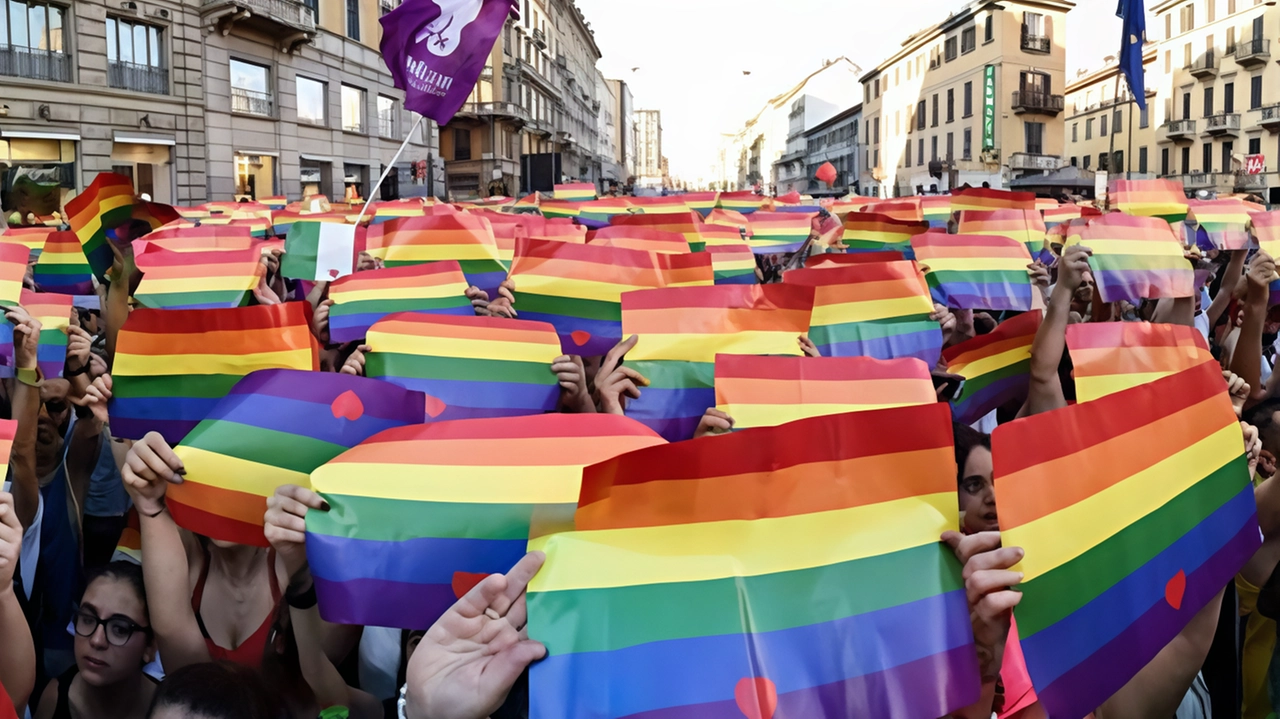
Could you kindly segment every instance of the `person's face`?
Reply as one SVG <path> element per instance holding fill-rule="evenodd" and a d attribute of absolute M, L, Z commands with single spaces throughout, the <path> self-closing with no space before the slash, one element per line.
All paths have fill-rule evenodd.
<path fill-rule="evenodd" d="M 40 391 L 42 404 L 37 425 L 37 443 L 42 446 L 57 446 L 62 436 L 62 428 L 65 427 L 70 415 L 70 406 L 67 400 L 70 385 L 67 380 L 60 378 L 48 378 L 41 384 Z"/>
<path fill-rule="evenodd" d="M 154 658 L 153 642 L 144 631 L 136 630 L 121 642 L 126 630 L 99 624 L 87 638 L 77 632 L 74 643 L 75 656 L 80 675 L 92 686 L 109 686 L 136 676 L 145 664 Z M 149 620 L 143 604 L 133 587 L 126 581 L 104 577 L 96 580 L 87 588 L 82 599 L 79 613 L 103 620 L 123 620 L 144 628 L 149 626 Z M 83 620 L 76 615 L 77 630 Z"/>
<path fill-rule="evenodd" d="M 967 533 L 998 530 L 998 525 L 993 480 L 993 468 L 991 451 L 979 445 L 971 450 L 965 462 L 959 488 L 960 508 L 964 514 L 964 527 Z"/>

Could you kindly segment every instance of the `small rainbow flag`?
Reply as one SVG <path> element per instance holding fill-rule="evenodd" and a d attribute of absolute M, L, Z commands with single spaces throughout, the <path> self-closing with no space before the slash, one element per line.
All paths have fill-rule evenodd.
<path fill-rule="evenodd" d="M 625 198 L 620 197 L 616 198 L 603 198 L 588 202 L 582 203 L 577 220 L 585 226 L 591 226 L 597 228 L 609 226 L 612 216 L 629 213 L 632 209 L 631 203 Z"/>
<path fill-rule="evenodd" d="M 690 209 L 696 211 L 705 219 L 716 207 L 718 192 L 696 192 L 683 194 L 681 198 Z"/>
<path fill-rule="evenodd" d="M 799 251 L 809 238 L 812 231 L 813 214 L 803 213 L 769 212 L 761 210 L 751 214 L 749 221 L 749 244 L 754 253 L 761 254 L 786 253 Z"/>
<path fill-rule="evenodd" d="M 237 226 L 202 225 L 190 227 L 171 227 L 155 231 L 135 241 L 135 253 L 142 254 L 138 249 L 140 243 L 145 243 L 143 247 L 152 245 L 175 252 L 187 252 L 221 250 L 244 250 L 253 246 L 253 239 L 248 228 Z"/>
<path fill-rule="evenodd" d="M 569 218 L 576 219 L 580 217 L 582 212 L 582 203 L 576 201 L 558 200 L 545 200 L 541 202 L 539 208 L 543 216 L 548 219 L 555 218 Z"/>
<path fill-rule="evenodd" d="M 371 349 L 367 356 L 366 376 L 383 379 L 426 395 L 428 417 L 438 421 L 538 414 L 557 410 L 561 390 L 549 367 L 562 352 L 554 327 L 546 323 L 487 317 L 455 317 L 400 313 L 381 319 L 368 330 L 367 341 Z"/>
<path fill-rule="evenodd" d="M 39 251 L 44 247 L 47 236 L 56 231 L 56 228 L 50 227 L 37 226 L 35 227 L 10 227 L 0 230 L 0 243 L 16 243 L 27 247 L 29 251 Z"/>
<path fill-rule="evenodd" d="M 760 209 L 765 198 L 751 191 L 737 191 L 733 192 L 720 192 L 714 208 L 733 211 L 745 215 L 751 214 Z"/>
<path fill-rule="evenodd" d="M 845 219 L 842 243 L 847 246 L 849 254 L 872 252 L 894 251 L 909 255 L 911 251 L 911 238 L 928 231 L 929 227 L 926 222 L 915 220 L 900 220 L 887 215 L 868 212 L 855 211 L 848 214 Z"/>
<path fill-rule="evenodd" d="M 14 243 L 6 243 L 0 242 L 0 306 L 8 306 L 20 304 L 23 288 L 23 283 L 28 265 L 29 252 L 25 245 Z"/>
<path fill-rule="evenodd" d="M 952 210 L 957 211 L 975 210 L 984 211 L 1005 209 L 1016 210 L 1036 210 L 1036 195 L 1031 192 L 1017 192 L 987 188 L 971 188 L 952 191 Z"/>
<path fill-rule="evenodd" d="M 396 217 L 410 217 L 423 216 L 425 212 L 425 206 L 420 198 L 408 198 L 396 200 L 375 202 L 370 207 L 372 218 L 371 222 L 377 224 Z"/>
<path fill-rule="evenodd" d="M 384 260 L 387 267 L 393 267 L 449 260 L 457 261 L 470 284 L 487 292 L 492 299 L 496 297 L 498 287 L 507 274 L 506 268 L 502 265 L 491 225 L 484 218 L 467 214 L 455 213 L 418 217 L 396 218 L 384 223 L 370 226 L 367 236 L 367 251 L 373 256 Z"/>
<path fill-rule="evenodd" d="M 957 234 L 998 235 L 1012 239 L 1024 244 L 1032 257 L 1040 257 L 1045 247 L 1046 226 L 1041 215 L 1037 210 L 1002 210 L 978 211 L 961 211 L 958 226 Z"/>
<path fill-rule="evenodd" d="M 1174 375 L 1096 400 L 999 426 L 993 436 L 994 475 L 1002 543 L 1025 550 L 1025 558 L 1012 569 L 1023 573 L 1017 617 L 1021 648 L 1036 695 L 1049 717 L 1082 717 L 1094 710 L 1149 663 L 1236 574 L 1261 544 L 1252 484 L 1236 418 L 1216 364 L 1204 364 Z"/>
<path fill-rule="evenodd" d="M 1069 325 L 1066 338 L 1073 366 L 1077 398 L 1079 402 L 1091 401 L 1180 372 L 1206 362 L 1217 364 L 1203 336 L 1195 328 L 1180 325 L 1120 322 Z"/>
<path fill-rule="evenodd" d="M 1061 225 L 1082 217 L 1089 217 L 1098 216 L 1103 214 L 1095 208 L 1073 204 L 1062 204 L 1055 208 L 1047 209 L 1042 211 L 1042 216 L 1047 233 Z"/>
<path fill-rule="evenodd" d="M 330 512 L 307 512 L 307 552 L 323 618 L 331 622 L 420 629 L 428 627 L 475 583 L 474 575 L 507 572 L 525 553 L 529 537 L 571 526 L 584 467 L 663 441 L 643 426 L 621 416 L 592 414 L 548 414 L 534 416 L 440 422 L 396 429 L 374 436 L 312 472 L 311 484 L 331 506 Z"/>
<path fill-rule="evenodd" d="M 952 216 L 952 198 L 948 195 L 921 196 L 920 201 L 923 219 L 928 223 L 931 228 L 946 228 Z"/>
<path fill-rule="evenodd" d="M 806 259 L 805 267 L 826 269 L 851 265 L 898 261 L 906 259 L 903 252 L 895 251 L 870 251 L 857 253 L 834 253 L 814 254 Z"/>
<path fill-rule="evenodd" d="M 861 210 L 868 213 L 877 214 L 896 220 L 907 222 L 920 222 L 924 221 L 923 209 L 920 197 L 912 197 L 874 201 L 865 205 Z"/>
<path fill-rule="evenodd" d="M 1255 239 L 1260 250 L 1266 252 L 1273 258 L 1280 257 L 1280 209 L 1275 211 L 1254 213 L 1251 217 L 1251 223 Z M 1269 305 L 1280 304 L 1280 278 L 1271 282 Z"/>
<path fill-rule="evenodd" d="M 654 252 L 665 254 L 684 254 L 690 251 L 688 242 L 683 234 L 633 226 L 618 225 L 605 227 L 595 231 L 593 237 L 586 243 L 590 245 Z"/>
<path fill-rule="evenodd" d="M 286 210 L 273 212 L 270 225 L 271 232 L 280 237 L 286 237 L 294 222 L 304 220 L 318 222 L 341 223 L 347 223 L 346 213 L 338 212 L 313 212 L 291 211 Z M 202 224 L 207 224 L 207 221 L 202 221 Z"/>
<path fill-rule="evenodd" d="M 816 288 L 809 336 L 824 357 L 866 356 L 884 360 L 914 357 L 933 367 L 938 361 L 942 347 L 942 334 L 938 323 L 929 319 L 933 306 L 927 283 L 913 261 L 849 265 L 830 269 L 796 269 L 783 274 L 783 283 Z"/>
<path fill-rule="evenodd" d="M 720 209 L 717 208 L 707 215 L 704 227 L 708 225 L 730 227 L 739 230 L 741 239 L 741 233 L 749 233 L 750 222 L 746 216 L 735 211 Z"/>
<path fill-rule="evenodd" d="M 1190 200 L 1187 221 L 1198 224 L 1197 241 L 1202 237 L 1215 248 L 1225 250 L 1241 250 L 1250 248 L 1251 240 L 1248 230 L 1251 214 L 1246 206 L 1241 200 L 1233 198 L 1223 198 L 1212 200 Z"/>
<path fill-rule="evenodd" d="M 958 423 L 971 424 L 1008 402 L 1025 398 L 1029 388 L 1031 348 L 1043 316 L 1040 310 L 1022 314 L 999 324 L 993 332 L 973 338 L 942 351 L 947 373 L 965 377 L 965 382 L 959 393 L 953 398 L 953 412 Z"/>
<path fill-rule="evenodd" d="M 1126 214 L 1141 217 L 1156 217 L 1166 220 L 1170 225 L 1181 223 L 1187 216 L 1189 209 L 1183 184 L 1177 180 L 1160 179 L 1144 180 L 1121 180 L 1111 180 L 1108 189 L 1108 203 L 1111 208 Z"/>
<path fill-rule="evenodd" d="M 18 427 L 18 420 L 0 419 L 0 461 L 4 466 L 8 465 L 12 450 L 12 445 L 15 438 Z"/>
<path fill-rule="evenodd" d="M 135 508 L 131 507 L 126 514 L 126 525 L 117 541 L 113 561 L 123 558 L 136 564 L 141 564 L 141 547 L 140 520 Z"/>
<path fill-rule="evenodd" d="M 288 199 L 283 196 L 272 196 L 259 199 L 259 203 L 267 207 L 272 210 L 282 210 L 288 205 Z"/>
<path fill-rule="evenodd" d="M 610 219 L 611 226 L 635 229 L 646 229 L 683 234 L 692 251 L 697 252 L 704 249 L 704 241 L 700 233 L 701 220 L 698 214 L 686 209 L 680 212 L 616 215 Z"/>
<path fill-rule="evenodd" d="M 143 278 L 133 296 L 141 306 L 159 309 L 206 309 L 239 307 L 248 303 L 261 278 L 263 270 L 260 250 L 254 247 L 247 250 L 176 252 L 157 247 L 147 247 L 144 253 L 136 257 L 137 266 L 143 272 Z"/>
<path fill-rule="evenodd" d="M 716 407 L 733 418 L 735 430 L 778 425 L 806 418 L 912 405 L 932 404 L 938 400 L 929 369 L 923 362 L 912 358 L 885 361 L 866 357 L 800 357 L 717 355 L 715 362 L 715 385 Z"/>
<path fill-rule="evenodd" d="M 416 313 L 436 315 L 475 316 L 470 300 L 465 296 L 467 281 L 456 261 L 443 261 L 424 265 L 414 265 L 360 272 L 335 281 L 329 288 L 329 296 L 334 302 L 330 309 L 330 340 L 335 343 L 344 343 L 364 338 L 371 327 L 386 316 L 397 313 Z"/>
<path fill-rule="evenodd" d="M 772 284 L 768 285 L 726 285 L 627 292 L 622 298 L 622 336 L 639 335 L 640 339 L 626 358 L 627 364 L 650 381 L 639 398 L 629 403 L 625 412 L 672 442 L 691 438 L 705 409 L 715 406 L 714 365 L 716 354 L 777 355 L 799 356 L 798 336 L 807 332 L 813 305 L 813 288 Z"/>
<path fill-rule="evenodd" d="M 83 248 L 83 252 L 99 281 L 105 281 L 105 274 L 113 264 L 114 254 L 108 243 L 107 231 L 116 228 L 132 219 L 133 203 L 133 186 L 130 178 L 114 173 L 99 173 L 84 191 L 66 203 L 65 211 L 70 229 L 78 238 Z"/>
<path fill-rule="evenodd" d="M 528 586 L 529 637 L 545 644 L 548 656 L 531 667 L 529 719 L 852 717 L 936 718 L 977 700 L 981 685 L 960 564 L 938 536 L 959 526 L 950 418 L 946 406 L 937 404 L 835 415 L 639 450 L 584 469 L 574 531 L 534 539 L 529 548 L 546 552 L 547 562 Z"/>
<path fill-rule="evenodd" d="M 22 307 L 42 325 L 37 352 L 37 363 L 44 378 L 62 377 L 65 365 L 68 339 L 66 331 L 69 326 L 74 297 L 70 295 L 44 292 L 34 292 L 23 289 L 21 299 Z"/>
<path fill-rule="evenodd" d="M 594 183 L 573 183 L 569 184 L 554 184 L 553 196 L 557 200 L 580 201 L 587 201 L 596 199 L 597 195 L 597 191 Z"/>
<path fill-rule="evenodd" d="M 683 214 L 692 211 L 680 196 L 660 196 L 658 197 L 633 197 L 629 199 L 630 205 L 643 214 Z"/>
<path fill-rule="evenodd" d="M 281 304 L 210 310 L 170 310 L 134 309 L 120 331 L 113 371 L 113 399 L 109 407 L 113 436 L 138 440 L 149 431 L 159 431 L 170 445 L 177 445 L 245 375 L 260 369 L 318 369 L 318 348 L 310 329 L 311 309 L 307 302 L 291 302 Z"/>
<path fill-rule="evenodd" d="M 1103 302 L 1126 300 L 1133 302 L 1164 297 L 1189 297 L 1193 295 L 1194 273 L 1190 263 L 1185 259 L 1182 246 L 1169 228 L 1168 223 L 1158 218 L 1112 213 L 1091 219 L 1080 231 L 1079 242 L 1092 250 L 1089 264 Z M 1066 244 L 1076 244 L 1069 237 Z"/>
<path fill-rule="evenodd" d="M 739 245 L 716 245 L 708 244 L 705 250 L 711 257 L 714 274 L 714 281 L 716 285 L 746 284 L 758 284 L 758 279 L 755 273 L 756 265 L 755 255 L 747 245 L 739 241 Z"/>
<path fill-rule="evenodd" d="M 74 232 L 60 231 L 48 235 L 33 272 L 33 281 L 42 291 L 74 295 L 92 294 L 94 290 L 93 273 L 79 240 Z"/>
<path fill-rule="evenodd" d="M 968 309 L 1027 311 L 1031 309 L 1033 288 L 1027 271 L 1032 259 L 1023 243 L 1005 236 L 973 234 L 950 235 L 943 232 L 931 231 L 912 237 L 911 244 L 916 260 L 926 269 L 925 278 L 936 302 L 953 308 Z"/>
<path fill-rule="evenodd" d="M 579 245 L 556 241 L 519 239 L 510 276 L 515 285 L 515 306 L 522 319 L 549 323 L 557 329 L 565 353 L 586 356 L 603 355 L 623 338 L 621 300 L 624 293 L 636 290 L 669 287 L 688 287 L 714 284 L 714 274 L 710 255 L 706 253 L 666 254 L 591 245 Z"/>
<path fill-rule="evenodd" d="M 254 546 L 267 546 L 262 526 L 267 500 L 281 484 L 309 487 L 309 473 L 371 436 L 392 428 L 424 422 L 424 396 L 386 382 L 342 373 L 271 369 L 245 375 L 174 450 L 187 471 L 182 482 L 166 489 L 166 503 L 177 524 L 204 537 Z"/>

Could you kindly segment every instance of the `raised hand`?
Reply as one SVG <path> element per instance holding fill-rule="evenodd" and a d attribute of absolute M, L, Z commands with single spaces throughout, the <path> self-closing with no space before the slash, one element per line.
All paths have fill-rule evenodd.
<path fill-rule="evenodd" d="M 168 483 L 181 483 L 185 470 L 183 464 L 160 434 L 156 432 L 151 432 L 132 444 L 126 456 L 121 472 L 125 487 L 139 513 L 148 516 L 153 516 L 164 508 L 164 498 Z"/>
<path fill-rule="evenodd" d="M 1242 431 L 1244 446 L 1246 453 L 1249 469 L 1251 476 L 1255 475 L 1262 451 L 1262 442 L 1261 442 L 1258 429 L 1252 425 L 1242 421 L 1240 424 Z"/>
<path fill-rule="evenodd" d="M 69 401 L 73 404 L 80 407 L 87 407 L 92 413 L 95 419 L 104 424 L 108 422 L 108 404 L 112 397 L 112 375 L 104 373 L 93 380 L 85 390 L 83 395 L 76 397 L 69 397 Z"/>
<path fill-rule="evenodd" d="M 471 301 L 474 313 L 478 316 L 489 316 L 490 312 L 488 311 L 489 303 L 489 298 L 488 293 L 475 286 L 468 286 L 465 292 L 465 296 Z"/>
<path fill-rule="evenodd" d="M 66 332 L 68 339 L 66 355 L 66 370 L 72 372 L 76 372 L 90 363 L 91 348 L 93 337 L 79 325 L 78 314 L 73 312 Z"/>
<path fill-rule="evenodd" d="M 625 413 L 625 398 L 638 399 L 641 393 L 639 388 L 648 386 L 649 380 L 637 371 L 621 364 L 627 352 L 634 348 L 639 340 L 638 335 L 633 335 L 617 344 L 606 353 L 596 376 L 596 392 L 601 412 L 621 415 Z"/>
<path fill-rule="evenodd" d="M 1065 292 L 1073 294 L 1078 287 L 1087 281 L 1092 282 L 1092 275 L 1088 263 L 1088 258 L 1092 255 L 1092 250 L 1086 246 L 1077 244 L 1064 249 L 1062 256 L 1058 259 L 1058 283 L 1056 287 L 1063 287 Z"/>
<path fill-rule="evenodd" d="M 330 341 L 329 319 L 330 319 L 330 309 L 335 302 L 331 299 L 325 299 L 316 306 L 311 319 L 311 330 L 314 336 L 320 341 L 322 345 L 328 345 Z"/>
<path fill-rule="evenodd" d="M 955 314 L 947 307 L 939 303 L 934 303 L 933 311 L 929 316 L 930 320 L 939 323 L 943 336 L 943 345 L 949 345 L 955 332 L 958 320 Z"/>
<path fill-rule="evenodd" d="M 294 577 L 307 563 L 305 544 L 305 518 L 308 508 L 328 512 L 330 507 L 315 491 L 295 485 L 281 485 L 267 500 L 267 510 L 264 516 L 264 535 L 283 562 L 290 578 Z"/>
<path fill-rule="evenodd" d="M 366 343 L 358 346 L 347 359 L 340 370 L 341 373 L 356 376 L 365 376 L 366 354 L 372 349 Z"/>
<path fill-rule="evenodd" d="M 1248 298 L 1253 302 L 1265 301 L 1269 295 L 1269 285 L 1276 277 L 1276 264 L 1269 254 L 1260 250 L 1249 263 L 1246 273 Z"/>
<path fill-rule="evenodd" d="M 591 396 L 587 388 L 586 374 L 581 357 L 576 355 L 562 355 L 554 360 L 551 366 L 551 371 L 556 374 L 561 388 L 561 406 L 574 413 L 593 413 L 595 409 Z"/>
<path fill-rule="evenodd" d="M 708 408 L 701 419 L 692 438 L 696 439 L 707 436 L 728 433 L 733 429 L 734 419 L 726 413 L 714 408 Z"/>
<path fill-rule="evenodd" d="M 14 342 L 15 365 L 16 369 L 33 369 L 37 367 L 37 360 L 39 336 L 42 326 L 40 322 L 32 317 L 21 306 L 15 306 L 7 310 L 5 314 L 7 320 L 14 325 Z"/>
<path fill-rule="evenodd" d="M 1050 273 L 1048 268 L 1041 262 L 1037 260 L 1027 266 L 1029 278 L 1033 286 L 1038 292 L 1040 298 L 1047 304 L 1049 299 L 1050 285 Z"/>
<path fill-rule="evenodd" d="M 801 335 L 797 338 L 801 349 L 805 356 L 812 357 L 820 357 L 821 354 L 817 347 L 807 335 Z"/>
<path fill-rule="evenodd" d="M 947 531 L 940 537 L 953 551 L 963 566 L 963 574 L 983 680 L 997 677 L 1002 662 L 1004 647 L 1009 633 L 1013 608 L 1021 601 L 1021 593 L 1009 588 L 1021 582 L 1024 574 L 1009 570 L 1025 556 L 1019 547 L 1001 548 L 1000 532 L 985 532 L 964 536 L 954 531 Z"/>
<path fill-rule="evenodd" d="M 1229 370 L 1223 370 L 1222 374 L 1227 386 L 1228 392 L 1236 415 L 1238 419 L 1242 417 L 1243 407 L 1250 393 L 1250 386 L 1245 380 Z"/>

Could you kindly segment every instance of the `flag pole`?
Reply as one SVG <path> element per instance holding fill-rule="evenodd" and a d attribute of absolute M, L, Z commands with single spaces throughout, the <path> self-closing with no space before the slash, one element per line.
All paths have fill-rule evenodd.
<path fill-rule="evenodd" d="M 1107 112 L 1110 113 L 1110 118 L 1104 116 L 1109 128 L 1108 176 L 1107 207 L 1110 208 L 1110 196 L 1109 187 L 1111 178 L 1114 174 L 1115 160 L 1115 140 L 1116 128 L 1114 125 L 1115 109 L 1118 105 L 1121 76 L 1122 75 L 1119 65 L 1119 57 L 1117 57 L 1117 71 L 1112 105 L 1108 108 Z"/>
<path fill-rule="evenodd" d="M 366 201 L 355 223 L 358 226 L 365 215 L 372 201 L 373 191 L 380 187 L 382 183 L 386 178 L 404 151 L 413 135 L 417 130 L 425 117 L 419 114 L 417 119 L 409 131 L 393 157 L 384 169 L 376 185 L 372 188 Z"/>

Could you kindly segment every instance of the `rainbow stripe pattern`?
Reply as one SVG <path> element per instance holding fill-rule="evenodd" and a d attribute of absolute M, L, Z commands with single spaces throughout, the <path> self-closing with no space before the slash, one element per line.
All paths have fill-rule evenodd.
<path fill-rule="evenodd" d="M 1045 248 L 1046 227 L 1040 212 L 1033 209 L 1006 209 L 1002 210 L 978 211 L 969 210 L 959 213 L 958 234 L 995 235 L 1006 237 L 1024 244 L 1032 257 L 1040 258 Z"/>
<path fill-rule="evenodd" d="M 1240 250 L 1249 248 L 1251 240 L 1248 230 L 1250 215 L 1248 208 L 1241 200 L 1233 198 L 1222 198 L 1213 200 L 1190 200 L 1187 221 L 1197 223 L 1197 242 L 1202 238 L 1215 248 L 1225 250 Z"/>
<path fill-rule="evenodd" d="M 133 296 L 141 306 L 159 309 L 206 309 L 239 307 L 247 304 L 264 271 L 260 250 L 254 247 L 247 250 L 176 252 L 157 247 L 148 247 L 144 253 L 136 257 L 137 265 L 144 275 Z"/>
<path fill-rule="evenodd" d="M 647 210 L 642 214 L 615 215 L 610 219 L 611 226 L 653 230 L 667 232 L 678 233 L 684 236 L 692 251 L 701 251 L 704 247 L 704 241 L 700 233 L 701 218 L 698 214 L 683 207 L 679 212 L 667 212 L 657 213 Z"/>
<path fill-rule="evenodd" d="M 923 221 L 895 219 L 888 215 L 867 212 L 855 211 L 848 214 L 845 219 L 842 241 L 847 247 L 847 252 L 851 254 L 859 253 L 892 251 L 901 252 L 910 259 L 912 237 L 926 232 L 930 227 Z"/>
<path fill-rule="evenodd" d="M 1091 401 L 1183 371 L 1204 363 L 1216 363 L 1203 336 L 1195 328 L 1179 325 L 1123 322 L 1119 323 L 1089 323 L 1069 326 L 1066 333 L 1067 345 L 1074 369 L 1077 400 L 1081 402 Z"/>
<path fill-rule="evenodd" d="M 1141 217 L 1154 217 L 1166 220 L 1170 225 L 1181 223 L 1187 216 L 1189 209 L 1183 185 L 1180 181 L 1165 179 L 1139 180 L 1122 180 L 1110 180 L 1108 190 L 1108 203 L 1111 208 L 1126 214 Z"/>
<path fill-rule="evenodd" d="M 1254 213 L 1251 217 L 1254 236 L 1260 250 L 1266 252 L 1273 258 L 1280 257 L 1280 209 L 1275 211 Z M 1280 278 L 1271 282 L 1269 305 L 1280 304 Z"/>
<path fill-rule="evenodd" d="M 1194 274 L 1190 264 L 1184 257 L 1182 246 L 1163 219 L 1113 213 L 1091 219 L 1080 231 L 1079 242 L 1092 250 L 1089 264 L 1103 302 L 1125 300 L 1136 302 L 1144 298 L 1189 297 L 1193 294 Z M 1073 244 L 1074 237 L 1069 237 L 1066 244 Z"/>
<path fill-rule="evenodd" d="M 414 265 L 359 272 L 336 281 L 330 285 L 329 296 L 334 302 L 330 309 L 329 326 L 331 342 L 344 343 L 364 338 L 372 325 L 388 315 L 404 312 L 462 316 L 475 315 L 470 300 L 466 297 L 467 281 L 456 261 L 442 261 L 424 265 Z"/>
<path fill-rule="evenodd" d="M 48 235 L 33 271 L 33 280 L 42 291 L 75 295 L 92 294 L 94 289 L 93 280 L 93 272 L 76 235 L 68 231 L 58 231 Z"/>
<path fill-rule="evenodd" d="M 42 374 L 46 378 L 62 377 L 65 364 L 68 340 L 66 331 L 69 326 L 74 299 L 72 295 L 41 292 L 33 292 L 24 289 L 22 293 L 21 304 L 32 317 L 42 324 L 37 351 L 37 363 Z"/>
<path fill-rule="evenodd" d="M 553 196 L 557 200 L 580 201 L 587 201 L 596 199 L 597 193 L 595 185 L 591 183 L 573 183 L 569 184 L 554 184 Z"/>
<path fill-rule="evenodd" d="M 971 188 L 952 192 L 952 207 L 954 211 L 985 211 L 1006 209 L 1015 210 L 1036 210 L 1036 195 L 1031 192 L 1017 192 L 987 188 Z"/>
<path fill-rule="evenodd" d="M 749 245 L 756 254 L 766 254 L 795 252 L 801 249 L 811 234 L 813 213 L 768 212 L 762 210 L 751 214 L 749 218 Z"/>
<path fill-rule="evenodd" d="M 23 245 L 31 251 L 40 251 L 44 247 L 47 236 L 57 230 L 51 227 L 37 226 L 33 227 L 10 227 L 0 230 L 0 243 L 15 243 Z"/>
<path fill-rule="evenodd" d="M 240 226 L 201 225 L 192 227 L 172 227 L 159 230 L 150 233 L 140 240 L 135 240 L 135 253 L 140 243 L 147 243 L 144 247 L 152 245 L 175 252 L 188 252 L 218 250 L 244 250 L 253 246 L 253 239 L 248 228 Z"/>
<path fill-rule="evenodd" d="M 923 219 L 929 224 L 930 228 L 946 228 L 953 214 L 952 205 L 952 198 L 948 195 L 921 196 L 920 201 Z"/>
<path fill-rule="evenodd" d="M 29 254 L 26 246 L 21 244 L 0 242 L 0 305 L 9 306 L 20 303 Z"/>
<path fill-rule="evenodd" d="M 387 316 L 370 327 L 366 341 L 370 347 L 365 366 L 366 376 L 385 380 L 426 395 L 428 417 L 438 421 L 538 414 L 556 411 L 561 391 L 550 364 L 561 354 L 560 342 L 553 327 L 546 323 L 487 317 L 456 317 L 401 313 Z"/>
<path fill-rule="evenodd" d="M 70 229 L 78 238 L 83 248 L 83 252 L 99 281 L 103 281 L 114 260 L 114 254 L 108 244 L 107 232 L 127 222 L 132 218 L 133 202 L 133 186 L 128 177 L 114 173 L 99 173 L 85 190 L 65 204 L 65 211 Z"/>
<path fill-rule="evenodd" d="M 281 484 L 308 486 L 310 472 L 371 436 L 395 427 L 423 423 L 425 402 L 421 393 L 408 391 L 387 382 L 339 373 L 273 369 L 253 372 L 241 379 L 174 450 L 185 466 L 184 482 L 168 487 L 165 501 L 176 523 L 200 535 L 245 545 L 268 546 L 262 529 L 267 500 Z"/>
<path fill-rule="evenodd" d="M 681 198 L 690 209 L 695 211 L 705 218 L 715 209 L 718 197 L 718 193 L 714 192 L 695 192 L 682 195 Z"/>
<path fill-rule="evenodd" d="M 1252 486 L 1237 421 L 1216 365 L 1204 365 L 1090 402 L 999 426 L 993 436 L 994 474 L 1002 542 L 1025 550 L 1025 558 L 1012 570 L 1024 572 L 1017 618 L 1021 647 L 1038 700 L 1049 716 L 1081 717 L 1091 712 L 1138 673 L 1244 565 L 1261 543 Z"/>
<path fill-rule="evenodd" d="M 640 335 L 637 345 L 627 354 L 626 363 L 649 380 L 640 397 L 627 405 L 627 416 L 637 419 L 671 442 L 691 438 L 705 409 L 715 406 L 714 365 L 716 354 L 771 355 L 800 355 L 798 336 L 808 331 L 813 304 L 813 289 L 803 286 L 770 284 L 678 288 L 625 293 L 622 298 L 622 335 Z"/>
<path fill-rule="evenodd" d="M 501 262 L 491 225 L 484 218 L 467 214 L 454 213 L 418 217 L 396 218 L 382 224 L 370 226 L 367 235 L 367 251 L 374 257 L 383 259 L 387 267 L 392 267 L 450 260 L 457 261 L 470 284 L 487 292 L 491 298 L 497 297 L 497 288 L 508 272 Z"/>
<path fill-rule="evenodd" d="M 550 414 L 534 416 L 442 422 L 390 430 L 374 436 L 311 473 L 311 485 L 332 506 L 330 512 L 307 512 L 307 552 L 323 618 L 331 622 L 426 629 L 475 582 L 470 577 L 509 570 L 524 554 L 529 537 L 571 526 L 584 467 L 626 452 L 662 443 L 661 439 L 636 422 L 613 415 Z"/>
<path fill-rule="evenodd" d="M 0 422 L 0 460 L 7 467 L 12 451 L 12 445 L 16 435 L 18 424 L 18 420 L 2 419 Z"/>
<path fill-rule="evenodd" d="M 958 395 L 953 398 L 953 411 L 956 421 L 970 425 L 1008 402 L 1025 399 L 1029 388 L 1031 348 L 1043 317 L 1042 311 L 1037 310 L 1022 314 L 1000 323 L 993 332 L 973 338 L 962 343 L 945 349 L 942 354 L 948 373 L 965 377 L 965 382 Z"/>
<path fill-rule="evenodd" d="M 138 440 L 149 431 L 159 431 L 170 445 L 177 445 L 245 375 L 260 369 L 318 369 L 318 348 L 310 329 L 311 309 L 306 301 L 218 310 L 155 310 L 142 308 L 132 311 L 119 334 L 113 372 L 113 399 L 109 408 L 113 436 Z"/>
<path fill-rule="evenodd" d="M 599 246 L 654 252 L 666 254 L 684 254 L 690 251 L 688 242 L 683 234 L 646 228 L 618 225 L 604 227 L 595 231 L 594 235 L 587 244 Z"/>
<path fill-rule="evenodd" d="M 746 216 L 759 210 L 764 202 L 764 198 L 750 191 L 736 191 L 734 192 L 721 192 L 717 198 L 715 208 L 733 211 Z"/>
<path fill-rule="evenodd" d="M 937 401 L 929 368 L 916 359 L 878 360 L 867 357 L 801 357 L 717 355 L 715 363 L 715 385 L 716 407 L 734 418 L 734 430 L 779 425 L 805 418 L 914 405 L 932 404 Z"/>
<path fill-rule="evenodd" d="M 920 222 L 925 220 L 920 196 L 902 198 L 879 200 L 868 203 L 863 207 L 863 211 L 874 214 L 879 214 L 897 220 L 911 222 Z"/>
<path fill-rule="evenodd" d="M 911 244 L 916 260 L 927 269 L 925 277 L 935 302 L 954 308 L 1027 311 L 1031 308 L 1033 288 L 1027 271 L 1032 259 L 1023 243 L 1003 236 L 971 234 L 951 235 L 934 230 L 912 237 Z"/>
<path fill-rule="evenodd" d="M 529 636 L 545 644 L 549 655 L 530 669 L 530 719 L 602 719 L 680 717 L 707 719 L 844 716 L 932 719 L 977 699 L 980 682 L 960 565 L 937 536 L 958 524 L 949 414 L 943 405 L 848 413 L 640 450 L 585 469 L 574 530 L 533 540 L 529 548 L 546 552 L 547 561 L 528 587 Z"/>
<path fill-rule="evenodd" d="M 756 265 L 755 255 L 747 245 L 739 241 L 737 245 L 716 245 L 708 244 L 705 251 L 711 256 L 715 284 L 719 285 L 740 284 L 757 284 L 758 279 L 755 273 Z"/>

